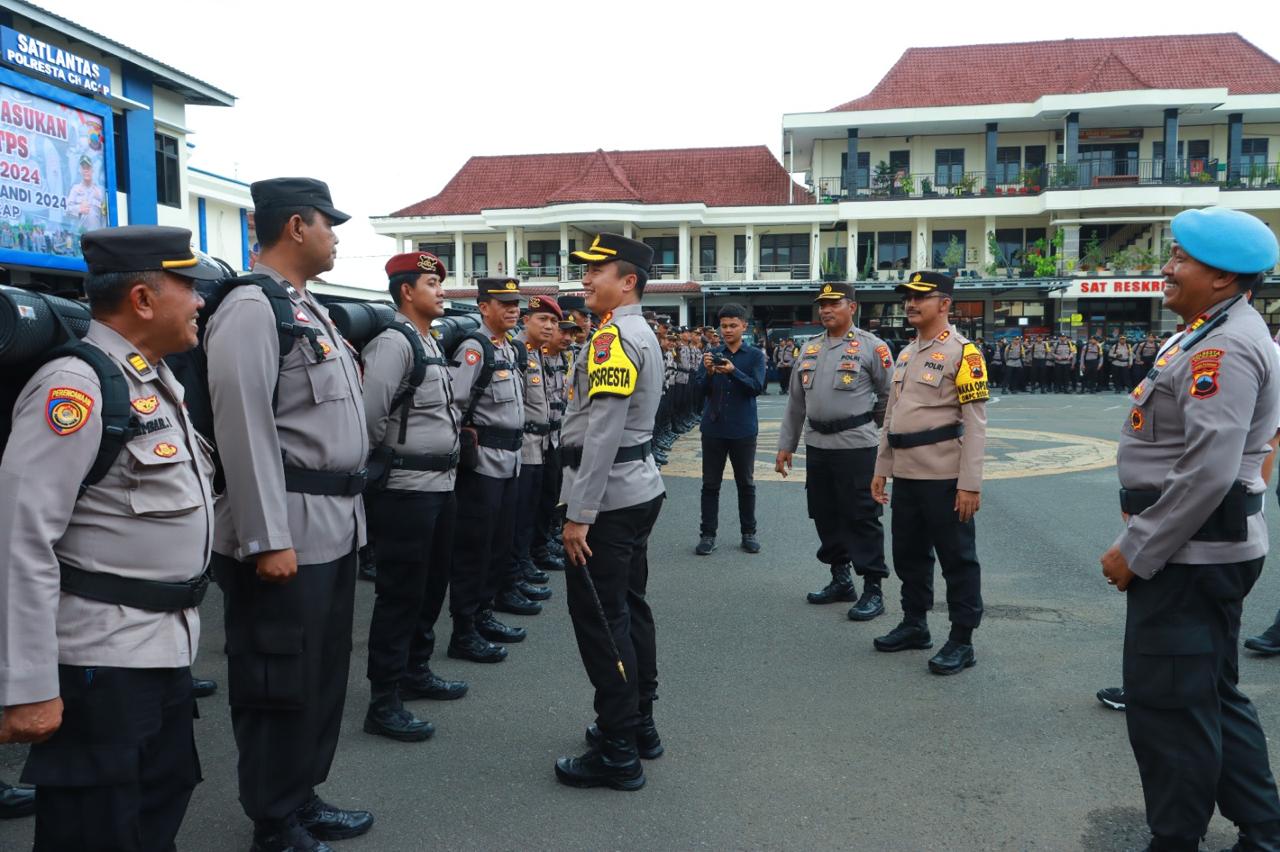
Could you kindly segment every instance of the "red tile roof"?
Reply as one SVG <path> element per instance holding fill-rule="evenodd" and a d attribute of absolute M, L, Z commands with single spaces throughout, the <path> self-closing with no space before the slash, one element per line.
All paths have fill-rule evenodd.
<path fill-rule="evenodd" d="M 701 286 L 695 281 L 678 281 L 652 280 L 645 286 L 645 294 L 695 294 L 701 292 Z M 555 296 L 571 295 L 583 296 L 585 291 L 579 290 L 561 291 L 557 285 L 522 285 L 519 290 L 522 296 L 546 295 Z M 446 288 L 444 294 L 447 299 L 474 299 L 478 292 L 476 288 Z"/>
<path fill-rule="evenodd" d="M 793 185 L 784 168 L 765 146 L 624 151 L 472 157 L 437 195 L 389 214 L 394 217 L 476 214 L 488 209 L 537 208 L 560 203 L 589 202 L 625 202 L 649 204 L 702 203 L 712 207 L 735 206 L 788 205 L 790 188 L 795 203 L 812 203 L 812 197 L 800 185 Z"/>
<path fill-rule="evenodd" d="M 1032 102 L 1045 95 L 1150 89 L 1226 88 L 1231 94 L 1280 94 L 1280 63 L 1236 33 L 1220 34 L 1084 39 L 908 49 L 869 94 L 831 109 L 845 111 Z"/>

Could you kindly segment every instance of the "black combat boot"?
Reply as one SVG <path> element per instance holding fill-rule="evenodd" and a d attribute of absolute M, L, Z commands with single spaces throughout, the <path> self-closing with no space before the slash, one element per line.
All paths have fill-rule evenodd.
<path fill-rule="evenodd" d="M 592 748 L 580 757 L 557 759 L 555 766 L 556 777 L 560 782 L 569 786 L 585 788 L 607 786 L 617 790 L 632 791 L 641 789 L 645 782 L 643 767 L 640 761 L 633 735 L 622 737 L 604 737 L 598 749 Z"/>
<path fill-rule="evenodd" d="M 301 825 L 295 814 L 283 820 L 255 820 L 252 843 L 249 852 L 334 852 L 333 848 L 319 840 Z"/>
<path fill-rule="evenodd" d="M 522 642 L 527 636 L 527 631 L 521 627 L 511 627 L 497 620 L 492 611 L 485 610 L 478 615 L 475 624 L 477 632 L 484 638 L 492 642 L 508 644 Z"/>
<path fill-rule="evenodd" d="M 404 742 L 419 742 L 430 738 L 434 732 L 434 727 L 431 723 L 417 718 L 404 707 L 395 686 L 375 685 L 372 692 L 372 698 L 363 725 L 363 730 L 368 733 Z"/>
<path fill-rule="evenodd" d="M 884 652 L 895 652 L 914 649 L 928 649 L 932 647 L 931 635 L 928 628 L 927 623 L 923 616 L 904 616 L 903 621 L 889 633 L 873 640 L 873 644 L 876 650 Z"/>
<path fill-rule="evenodd" d="M 425 662 L 416 668 L 412 667 L 399 686 L 399 692 L 402 700 L 412 700 L 425 699 L 445 701 L 459 699 L 467 693 L 469 686 L 467 682 L 459 680 L 447 680 L 436 675 Z"/>
<path fill-rule="evenodd" d="M 638 754 L 642 759 L 651 760 L 662 756 L 665 750 L 655 725 L 652 712 L 652 702 L 642 702 L 640 704 L 640 720 L 636 730 L 636 742 Z M 587 728 L 585 738 L 588 746 L 594 749 L 599 749 L 604 739 L 603 735 L 597 725 L 593 724 Z"/>
<path fill-rule="evenodd" d="M 508 653 L 505 647 L 489 642 L 478 633 L 474 618 L 459 616 L 454 618 L 453 633 L 447 651 L 447 657 L 466 660 L 478 663 L 497 663 L 506 659 Z"/>
<path fill-rule="evenodd" d="M 832 581 L 821 590 L 808 593 L 807 599 L 810 604 L 825 604 L 839 601 L 850 602 L 856 601 L 858 596 L 852 578 L 852 572 L 850 563 L 831 566 Z"/>

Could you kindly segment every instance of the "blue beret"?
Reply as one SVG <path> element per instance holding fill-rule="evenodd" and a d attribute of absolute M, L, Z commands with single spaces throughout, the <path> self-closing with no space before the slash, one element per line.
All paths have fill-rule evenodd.
<path fill-rule="evenodd" d="M 1280 252 L 1275 235 L 1265 223 L 1253 215 L 1236 210 L 1219 207 L 1183 211 L 1173 218 L 1171 226 L 1174 239 L 1187 254 L 1204 264 L 1224 271 L 1245 274 L 1264 272 L 1275 266 Z"/>

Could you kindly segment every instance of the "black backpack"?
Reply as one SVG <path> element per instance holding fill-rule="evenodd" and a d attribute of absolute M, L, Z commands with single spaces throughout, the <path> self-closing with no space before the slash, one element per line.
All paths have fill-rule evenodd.
<path fill-rule="evenodd" d="M 466 426 L 473 425 L 474 409 L 490 383 L 496 369 L 514 369 L 523 374 L 527 368 L 528 358 L 527 346 L 521 341 L 512 337 L 511 342 L 515 351 L 516 363 L 497 362 L 496 348 L 483 330 L 475 330 L 459 341 L 459 346 L 466 340 L 475 340 L 480 344 L 482 351 L 482 364 L 480 372 L 473 383 L 467 405 L 463 413 L 461 425 Z"/>
<path fill-rule="evenodd" d="M 13 409 L 25 385 L 41 366 L 61 357 L 76 357 L 92 367 L 100 386 L 99 415 L 103 425 L 101 441 L 94 461 L 81 483 L 80 492 L 101 481 L 129 440 L 138 435 L 139 421 L 132 413 L 127 382 L 119 366 L 97 347 L 79 338 L 88 330 L 89 310 L 82 304 L 36 292 L 7 288 L 3 294 L 4 308 L 12 310 L 20 321 L 40 330 L 40 340 L 18 340 L 16 334 L 0 334 L 15 350 L 21 347 L 27 354 L 15 356 L 16 363 L 5 363 L 0 388 L 0 454 L 2 454 L 11 433 Z M 51 347 L 46 346 L 49 340 L 58 341 Z"/>

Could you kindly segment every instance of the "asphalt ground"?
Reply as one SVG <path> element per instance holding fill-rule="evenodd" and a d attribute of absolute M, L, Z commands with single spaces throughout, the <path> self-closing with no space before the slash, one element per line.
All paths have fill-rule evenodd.
<path fill-rule="evenodd" d="M 1097 688 L 1119 683 L 1124 600 L 1104 583 L 1097 560 L 1120 529 L 1112 446 L 1128 408 L 1120 395 L 1003 397 L 989 404 L 988 480 L 978 523 L 987 617 L 975 637 L 978 666 L 952 678 L 927 673 L 928 652 L 876 653 L 870 641 L 897 623 L 899 584 L 888 580 L 889 613 L 866 625 L 846 620 L 847 605 L 811 606 L 803 594 L 827 582 L 798 476 L 784 482 L 772 470 L 773 442 L 783 402 L 775 391 L 761 400 L 762 440 L 757 464 L 761 554 L 749 557 L 737 548 L 732 484 L 723 490 L 720 549 L 708 558 L 693 555 L 698 529 L 697 431 L 680 438 L 666 477 L 669 497 L 650 543 L 650 596 L 659 631 L 660 698 L 655 712 L 667 755 L 646 764 L 647 786 L 637 793 L 570 789 L 555 783 L 554 758 L 583 751 L 582 730 L 592 720 L 591 693 L 574 645 L 560 575 L 551 580 L 555 595 L 541 616 L 509 619 L 531 632 L 502 665 L 482 666 L 438 657 L 437 672 L 471 681 L 470 695 L 452 703 L 415 702 L 410 707 L 437 725 L 437 736 L 422 744 L 398 744 L 360 731 L 367 698 L 364 659 L 373 587 L 358 584 L 355 646 L 342 740 L 323 797 L 340 806 L 371 808 L 378 822 L 366 837 L 334 844 L 339 850 L 844 850 L 1130 850 L 1146 844 L 1141 791 L 1122 716 L 1094 699 Z M 252 832 L 235 799 L 235 752 L 224 693 L 202 701 L 196 728 L 205 781 L 195 790 L 178 843 L 180 850 L 244 850 Z M 1269 732 L 1280 731 L 1280 663 L 1244 654 L 1240 675 Z M 199 674 L 225 681 L 220 594 L 205 603 Z M 1280 580 L 1265 571 L 1245 608 L 1245 634 L 1265 628 L 1280 602 Z M 0 822 L 0 850 L 30 848 L 32 820 Z M 25 747 L 2 746 L 0 777 L 15 781 L 25 757 Z M 1229 822 L 1215 817 L 1205 848 L 1221 849 L 1235 841 Z M 945 612 L 930 618 L 936 644 L 946 638 Z M 1280 541 L 1274 505 L 1270 511 L 1273 540 Z"/>

